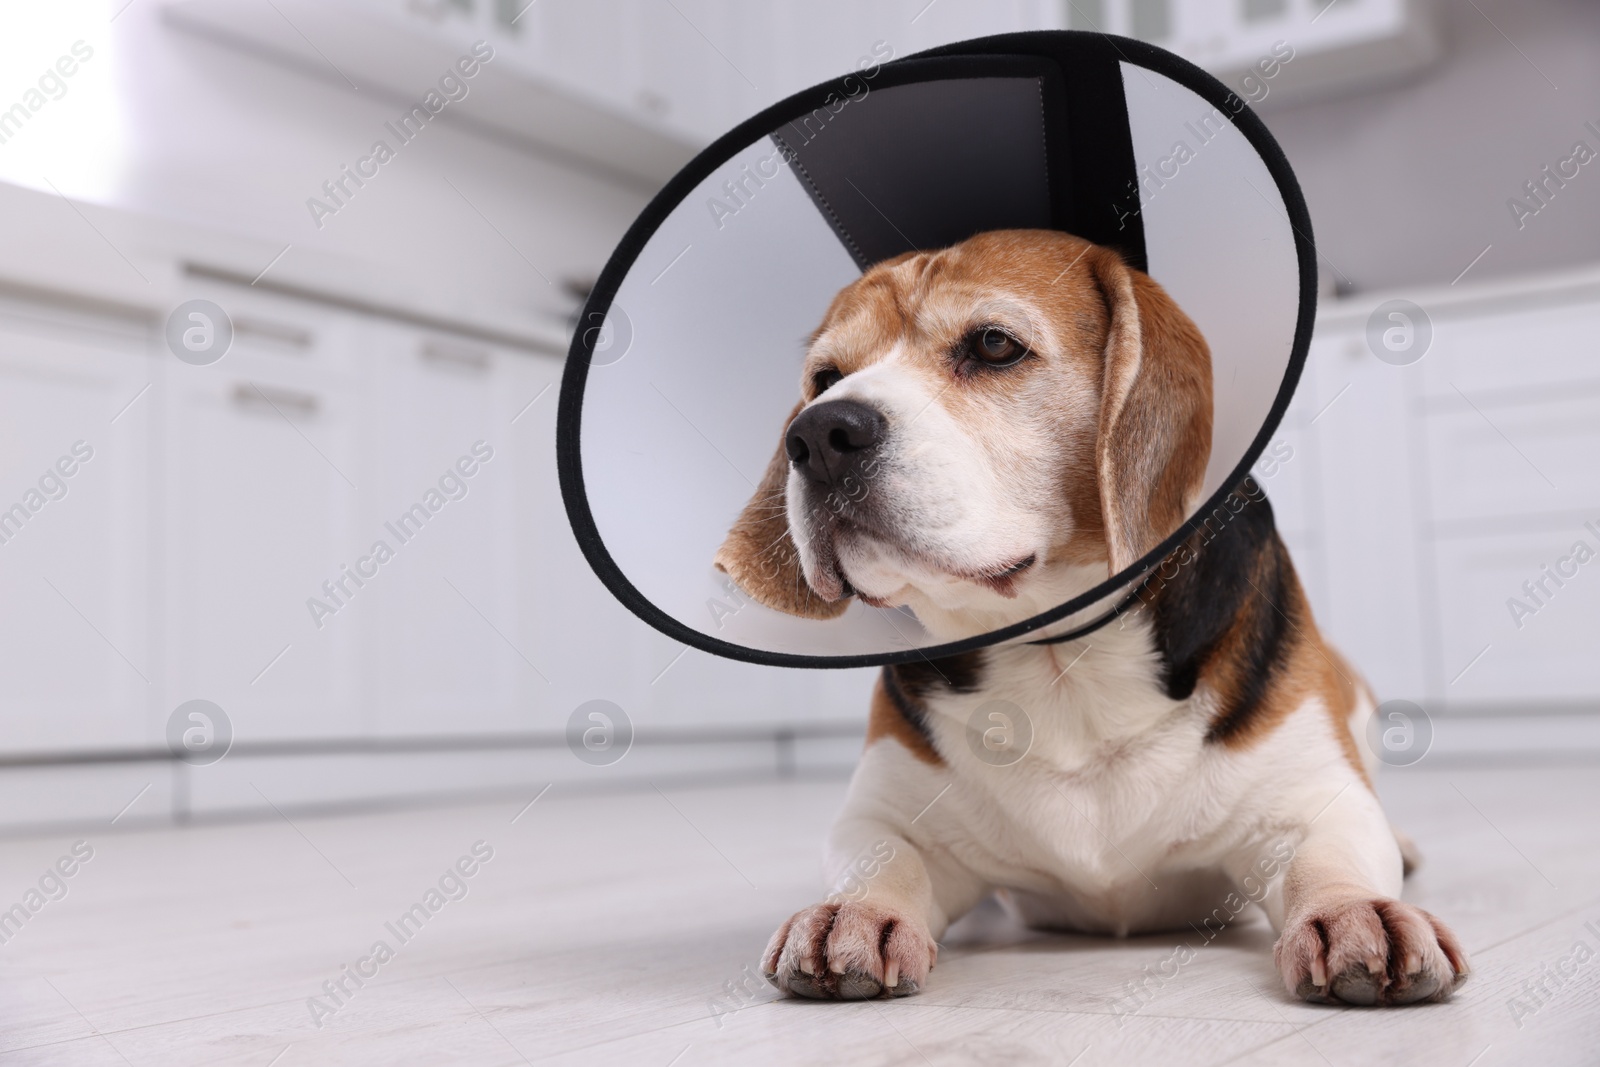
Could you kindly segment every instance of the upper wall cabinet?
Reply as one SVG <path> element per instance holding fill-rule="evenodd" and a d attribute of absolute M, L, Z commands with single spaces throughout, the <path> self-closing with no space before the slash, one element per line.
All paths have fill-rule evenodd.
<path fill-rule="evenodd" d="M 1437 59 L 1441 49 L 1430 0 L 1364 0 L 1354 3 L 1331 0 L 1061 0 L 1069 28 L 1136 37 L 1168 49 L 1210 71 L 1254 105 L 1271 107 L 1345 92 L 1369 90 L 1376 84 L 1401 78 Z"/>
<path fill-rule="evenodd" d="M 932 4 L 919 0 L 866 4 L 844 2 L 775 5 L 723 0 L 354 0 L 334 6 L 321 0 L 169 0 L 164 10 L 169 25 L 330 78 L 330 63 L 355 84 L 371 84 L 421 105 L 432 90 L 440 112 L 513 134 L 573 160 L 655 186 L 666 181 L 703 146 L 752 114 L 804 87 L 891 58 L 963 38 L 1060 26 L 1063 12 L 1053 0 L 1004 0 L 981 5 Z M 442 83 L 465 57 L 474 77 Z"/>
<path fill-rule="evenodd" d="M 613 171 L 631 181 L 658 186 L 689 160 L 704 139 L 673 120 L 668 94 L 645 86 L 641 53 L 659 28 L 623 16 L 601 21 L 587 11 L 572 24 L 606 34 L 605 42 L 567 39 L 548 29 L 537 4 L 511 22 L 518 12 L 507 3 L 364 1 L 335 5 L 317 0 L 279 0 L 275 5 L 246 0 L 176 0 L 163 9 L 170 25 L 328 77 L 330 60 L 352 83 L 378 86 L 396 98 L 396 122 L 412 103 L 433 113 L 492 127 L 594 168 Z M 598 54 L 611 60 L 604 76 L 597 76 L 591 65 Z M 591 64 L 587 70 L 574 69 L 583 58 Z M 671 5 L 659 5 L 671 17 Z"/>

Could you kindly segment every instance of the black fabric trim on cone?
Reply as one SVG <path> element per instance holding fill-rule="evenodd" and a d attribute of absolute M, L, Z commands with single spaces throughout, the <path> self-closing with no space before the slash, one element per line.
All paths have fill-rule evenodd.
<path fill-rule="evenodd" d="M 920 56 L 1032 54 L 1052 59 L 1065 86 L 1061 101 L 1068 138 L 1051 138 L 1051 173 L 1066 176 L 1053 179 L 1056 228 L 1119 251 L 1128 263 L 1142 271 L 1148 271 L 1135 158 L 1120 64 L 1133 63 L 1159 72 L 1209 98 L 1209 94 L 1160 65 L 1146 61 L 1151 52 L 1188 67 L 1186 61 L 1141 42 L 1101 34 L 1043 31 L 979 39 L 932 49 Z M 1198 68 L 1188 68 L 1218 88 L 1228 90 Z"/>
<path fill-rule="evenodd" d="M 910 251 L 943 248 L 983 232 L 1004 229 L 1048 229 L 1054 226 L 1053 184 L 1061 178 L 1049 168 L 1047 143 L 1064 135 L 1060 107 L 1047 108 L 1047 99 L 1058 99 L 1062 90 L 1054 65 L 1033 57 L 1005 56 L 909 61 L 895 73 L 911 76 L 894 85 L 881 85 L 834 113 L 805 115 L 775 130 L 771 136 L 812 199 L 863 271 L 879 262 Z"/>

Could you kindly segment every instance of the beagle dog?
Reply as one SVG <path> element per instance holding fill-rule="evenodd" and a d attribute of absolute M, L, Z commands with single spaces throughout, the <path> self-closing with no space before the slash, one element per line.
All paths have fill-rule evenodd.
<path fill-rule="evenodd" d="M 866 746 L 827 848 L 836 891 L 782 923 L 765 951 L 764 972 L 786 994 L 826 1000 L 915 994 L 927 981 L 945 928 L 990 893 L 1030 926 L 1112 934 L 1221 927 L 1251 902 L 1262 906 L 1279 934 L 1274 961 L 1290 994 L 1310 1001 L 1384 1005 L 1446 999 L 1468 976 L 1468 961 L 1453 933 L 1432 915 L 1398 898 L 1414 853 L 1385 817 L 1371 783 L 1375 765 L 1356 742 L 1375 706 L 1371 692 L 1319 634 L 1263 492 L 1248 477 L 1121 605 L 1115 623 L 1075 637 L 1083 616 L 978 652 L 884 667 L 871 701 Z M 761 483 L 714 562 L 759 603 L 802 617 L 833 618 L 854 598 L 877 607 L 908 607 L 934 636 L 949 642 L 1030 618 L 1123 571 L 1179 528 L 1198 506 L 1212 440 L 1211 360 L 1204 337 L 1159 285 L 1111 250 L 1056 231 L 987 232 L 944 250 L 905 254 L 876 265 L 836 296 L 807 348 L 799 400 Z"/>

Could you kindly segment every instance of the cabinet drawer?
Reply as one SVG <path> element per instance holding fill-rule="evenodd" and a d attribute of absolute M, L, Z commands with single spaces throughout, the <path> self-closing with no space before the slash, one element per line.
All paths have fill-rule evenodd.
<path fill-rule="evenodd" d="M 1567 397 L 1525 402 L 1466 401 L 1458 393 L 1434 402 L 1425 418 L 1433 516 L 1436 522 L 1489 521 L 1526 516 L 1600 512 L 1600 469 L 1593 461 L 1600 452 L 1600 389 Z"/>
<path fill-rule="evenodd" d="M 1483 315 L 1437 318 L 1433 324 L 1433 342 L 1422 362 L 1427 393 L 1434 397 L 1457 398 L 1457 387 L 1471 396 L 1502 390 L 1520 391 L 1546 389 L 1582 382 L 1600 387 L 1600 360 L 1595 357 L 1594 336 L 1600 325 L 1600 309 L 1589 303 Z"/>
<path fill-rule="evenodd" d="M 1537 533 L 1441 540 L 1435 546 L 1438 594 L 1439 661 L 1436 677 L 1445 702 L 1490 702 L 1520 706 L 1590 698 L 1600 690 L 1600 659 L 1593 654 L 1600 641 L 1600 538 L 1577 523 Z M 1567 563 L 1564 569 L 1577 571 L 1559 587 L 1543 574 L 1546 564 L 1553 569 L 1581 540 L 1596 557 L 1585 564 Z M 1544 578 L 1544 589 L 1537 604 L 1522 586 Z M 1533 615 L 1511 610 L 1513 598 L 1533 608 Z"/>

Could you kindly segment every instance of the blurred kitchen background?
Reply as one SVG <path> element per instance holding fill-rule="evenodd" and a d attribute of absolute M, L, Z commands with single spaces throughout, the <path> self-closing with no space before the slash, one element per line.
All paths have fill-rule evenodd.
<path fill-rule="evenodd" d="M 722 662 L 655 633 L 616 604 L 589 571 L 570 535 L 553 473 L 555 392 L 574 314 L 613 246 L 656 189 L 698 150 L 742 118 L 887 46 L 896 57 L 961 38 L 1034 28 L 1096 29 L 1152 40 L 1210 69 L 1257 104 L 1300 177 L 1315 226 L 1324 294 L 1307 377 L 1261 475 L 1325 628 L 1388 698 L 1415 701 L 1433 722 L 1432 760 L 1501 760 L 1600 747 L 1600 358 L 1600 6 L 1574 0 L 1073 0 L 755 3 L 715 0 L 63 0 L 4 5 L 0 22 L 0 827 L 14 829 L 110 818 L 132 823 L 514 793 L 555 780 L 585 788 L 847 772 L 859 748 L 872 672 L 802 672 Z M 308 609 L 409 508 L 476 445 L 492 452 L 447 505 L 329 615 Z M 636 734 L 624 760 L 593 767 L 569 753 L 563 732 L 575 707 L 597 698 L 623 708 Z M 194 298 L 224 307 L 235 331 L 227 356 L 203 367 L 173 357 L 167 318 Z M 167 739 L 178 707 L 193 699 L 215 703 L 232 748 L 220 762 L 176 760 Z M 432 89 L 439 113 L 407 142 L 389 132 Z M 395 154 L 359 183 L 346 177 L 382 138 Z M 1253 67 L 1283 42 L 1294 54 L 1268 78 Z M 477 73 L 440 89 L 441 78 L 470 55 Z"/>

